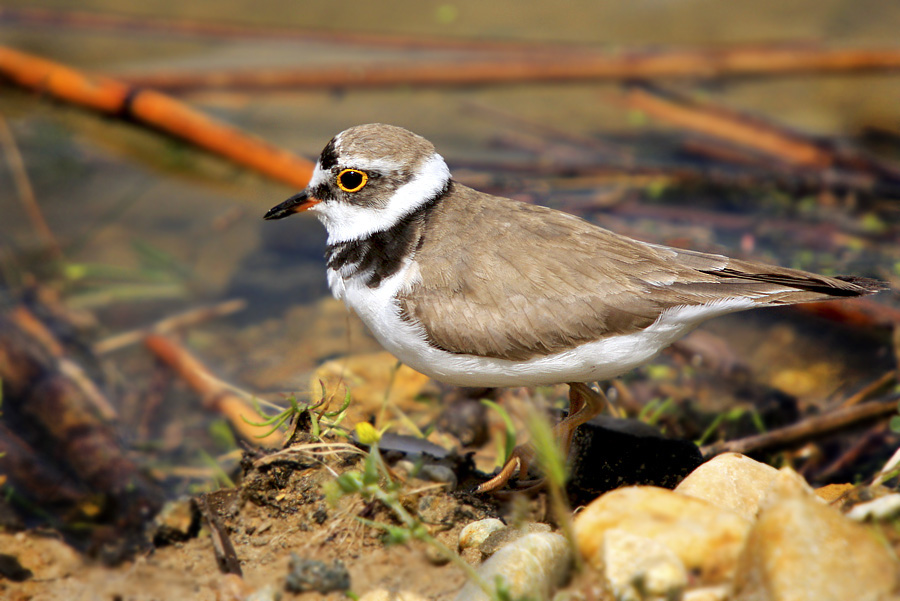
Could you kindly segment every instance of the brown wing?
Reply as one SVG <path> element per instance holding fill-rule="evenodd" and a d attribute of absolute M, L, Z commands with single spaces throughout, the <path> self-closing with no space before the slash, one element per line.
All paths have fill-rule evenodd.
<path fill-rule="evenodd" d="M 422 281 L 399 300 L 402 314 L 420 321 L 432 345 L 451 352 L 517 360 L 558 352 L 574 345 L 613 335 L 635 332 L 652 324 L 663 310 L 674 306 L 695 305 L 737 296 L 752 296 L 763 305 L 817 300 L 832 295 L 856 296 L 867 291 L 860 285 L 803 272 L 732 260 L 725 257 L 646 244 L 604 230 L 566 213 L 493 196 L 486 196 L 457 184 L 431 214 L 416 255 Z"/>

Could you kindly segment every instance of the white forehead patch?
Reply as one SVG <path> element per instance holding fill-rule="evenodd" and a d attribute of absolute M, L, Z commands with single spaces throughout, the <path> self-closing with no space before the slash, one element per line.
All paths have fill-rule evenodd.
<path fill-rule="evenodd" d="M 374 171 L 384 173 L 398 172 L 403 169 L 404 164 L 400 162 L 386 158 L 370 158 L 350 155 L 346 156 L 341 155 L 339 163 L 339 168 L 352 168 L 359 169 L 363 171 Z"/>
<path fill-rule="evenodd" d="M 323 170 L 319 161 L 317 160 L 313 173 L 307 186 L 307 190 L 312 190 L 324 183 L 330 178 L 330 172 Z"/>

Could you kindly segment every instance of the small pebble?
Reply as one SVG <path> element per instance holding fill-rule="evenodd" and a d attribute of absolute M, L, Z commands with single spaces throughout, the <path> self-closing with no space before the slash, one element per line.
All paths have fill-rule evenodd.
<path fill-rule="evenodd" d="M 558 534 L 549 532 L 526 534 L 514 542 L 505 546 L 482 564 L 476 571 L 486 583 L 494 583 L 501 578 L 512 599 L 525 597 L 537 599 L 550 599 L 553 591 L 567 579 L 571 568 L 571 551 L 568 543 L 564 537 Z M 487 601 L 491 598 L 474 582 L 468 581 L 456 597 L 456 601 Z"/>
<path fill-rule="evenodd" d="M 417 468 L 414 462 L 407 459 L 401 459 L 395 462 L 392 468 L 396 471 L 401 473 L 402 475 L 410 477 L 417 473 Z"/>
<path fill-rule="evenodd" d="M 155 546 L 159 547 L 167 545 L 186 541 L 196 536 L 200 528 L 200 514 L 192 500 L 188 498 L 181 498 L 167 503 L 155 518 L 151 527 L 151 537 Z"/>
<path fill-rule="evenodd" d="M 385 589 L 376 589 L 365 594 L 359 598 L 359 601 L 428 601 L 426 598 L 416 593 L 407 591 L 392 591 Z"/>
<path fill-rule="evenodd" d="M 326 593 L 334 591 L 343 591 L 350 588 L 350 575 L 343 563 L 339 559 L 330 565 L 318 560 L 303 558 L 292 552 L 289 567 L 289 572 L 285 584 L 286 590 L 297 593 L 311 591 Z"/>
<path fill-rule="evenodd" d="M 457 483 L 457 479 L 456 475 L 452 469 L 444 465 L 427 463 L 419 465 L 407 459 L 401 459 L 394 464 L 394 469 L 409 476 L 413 476 L 420 479 L 433 482 L 448 484 L 451 490 L 456 488 Z"/>
<path fill-rule="evenodd" d="M 451 490 L 456 488 L 457 482 L 457 478 L 452 469 L 446 466 L 437 464 L 424 464 L 418 475 L 419 478 L 433 482 L 449 484 Z"/>
<path fill-rule="evenodd" d="M 850 494 L 856 489 L 856 485 L 845 483 L 840 484 L 829 484 L 814 490 L 815 494 L 824 501 L 829 504 L 833 504 L 839 501 L 844 502 Z"/>
<path fill-rule="evenodd" d="M 494 518 L 485 519 L 473 522 L 467 525 L 460 531 L 458 545 L 459 549 L 475 548 L 480 546 L 492 533 L 507 527 L 501 520 Z"/>
<path fill-rule="evenodd" d="M 450 562 L 450 557 L 445 554 L 435 546 L 431 545 L 427 545 L 425 549 L 425 556 L 428 562 L 436 566 L 443 566 Z M 438 540 L 448 548 L 452 547 L 452 541 L 447 533 L 443 533 L 438 536 Z"/>
<path fill-rule="evenodd" d="M 893 493 L 855 506 L 846 514 L 849 518 L 857 521 L 874 520 L 886 520 L 894 517 L 900 514 L 900 493 Z"/>
<path fill-rule="evenodd" d="M 726 601 L 729 597 L 729 587 L 725 585 L 710 587 L 703 587 L 687 591 L 683 595 L 682 601 Z"/>
<path fill-rule="evenodd" d="M 507 528 L 491 533 L 479 547 L 479 550 L 486 556 L 492 555 L 505 546 L 529 534 L 535 533 L 550 532 L 551 528 L 548 524 L 538 523 L 528 523 L 516 528 Z"/>

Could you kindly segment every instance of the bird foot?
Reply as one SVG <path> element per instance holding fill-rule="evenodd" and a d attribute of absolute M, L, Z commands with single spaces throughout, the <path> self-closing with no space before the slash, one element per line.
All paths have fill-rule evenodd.
<path fill-rule="evenodd" d="M 569 415 L 554 428 L 554 434 L 559 443 L 564 456 L 568 455 L 576 428 L 599 414 L 607 403 L 605 395 L 591 389 L 583 383 L 570 383 L 570 402 Z M 530 490 L 540 486 L 544 479 L 525 481 L 528 475 L 528 468 L 535 455 L 535 451 L 532 445 L 518 445 L 514 450 L 500 472 L 489 480 L 478 486 L 476 493 L 493 492 L 508 484 L 515 474 L 518 473 L 521 487 Z"/>
<path fill-rule="evenodd" d="M 519 478 L 527 478 L 528 472 L 528 468 L 534 456 L 534 448 L 530 445 L 520 445 L 515 447 L 509 458 L 504 465 L 500 472 L 489 480 L 483 483 L 477 487 L 476 493 L 483 493 L 495 491 L 508 484 L 515 474 L 518 474 Z M 529 481 L 528 485 L 533 484 Z"/>

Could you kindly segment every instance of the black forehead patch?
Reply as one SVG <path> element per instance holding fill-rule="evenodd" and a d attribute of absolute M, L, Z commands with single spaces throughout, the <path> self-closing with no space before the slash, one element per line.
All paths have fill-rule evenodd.
<path fill-rule="evenodd" d="M 323 170 L 328 170 L 337 165 L 338 156 L 336 150 L 336 145 L 334 137 L 325 147 L 320 155 L 319 162 Z"/>

